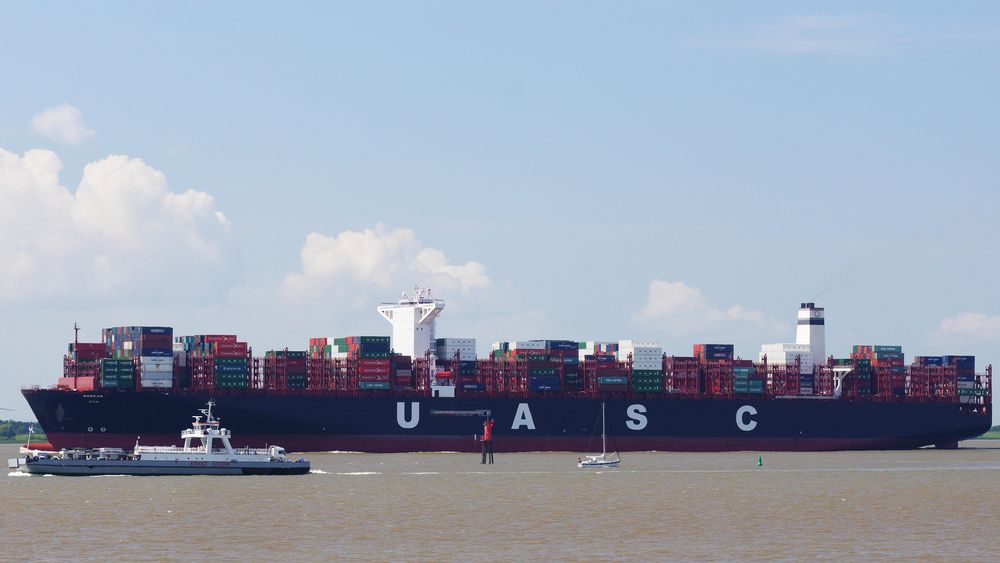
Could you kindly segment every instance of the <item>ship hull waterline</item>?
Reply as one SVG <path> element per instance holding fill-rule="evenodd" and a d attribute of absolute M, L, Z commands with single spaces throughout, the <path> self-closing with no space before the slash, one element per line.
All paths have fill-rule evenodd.
<path fill-rule="evenodd" d="M 53 448 L 133 447 L 138 437 L 145 444 L 177 444 L 181 440 L 175 429 L 187 423 L 191 409 L 213 397 L 220 416 L 230 428 L 239 429 L 234 447 L 280 444 L 289 451 L 428 452 L 473 452 L 481 449 L 478 439 L 486 411 L 495 419 L 494 446 L 496 452 L 587 451 L 599 444 L 600 404 L 606 402 L 609 448 L 625 451 L 807 451 L 913 449 L 926 446 L 953 447 L 958 441 L 979 436 L 990 428 L 990 412 L 972 413 L 955 403 L 740 398 L 730 399 L 618 399 L 487 397 L 432 398 L 428 397 L 285 395 L 99 391 L 89 392 L 31 389 L 23 392 Z"/>

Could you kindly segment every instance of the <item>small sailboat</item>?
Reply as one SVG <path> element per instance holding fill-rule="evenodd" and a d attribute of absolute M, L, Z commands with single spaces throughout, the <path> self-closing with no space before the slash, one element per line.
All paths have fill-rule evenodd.
<path fill-rule="evenodd" d="M 578 467 L 582 468 L 597 467 L 615 467 L 619 465 L 621 461 L 620 455 L 616 450 L 610 454 L 607 452 L 606 441 L 605 403 L 602 402 L 601 408 L 602 444 L 602 453 L 599 455 L 589 455 L 578 459 Z"/>

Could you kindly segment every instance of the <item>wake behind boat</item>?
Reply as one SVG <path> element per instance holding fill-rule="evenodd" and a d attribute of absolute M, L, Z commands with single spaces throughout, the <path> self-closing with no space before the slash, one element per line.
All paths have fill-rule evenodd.
<path fill-rule="evenodd" d="M 96 475 L 297 475 L 309 473 L 310 463 L 304 459 L 290 460 L 281 446 L 270 446 L 264 449 L 232 447 L 230 430 L 220 427 L 220 421 L 211 413 L 214 403 L 210 401 L 207 409 L 200 409 L 203 415 L 195 416 L 191 428 L 182 431 L 183 446 L 141 446 L 137 443 L 131 454 L 119 448 L 79 449 L 62 450 L 58 453 L 30 452 L 26 457 L 7 460 L 9 468 L 33 474 L 89 476 Z"/>

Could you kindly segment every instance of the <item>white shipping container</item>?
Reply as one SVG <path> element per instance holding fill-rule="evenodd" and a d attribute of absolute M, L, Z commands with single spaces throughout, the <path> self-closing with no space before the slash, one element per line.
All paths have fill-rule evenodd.
<path fill-rule="evenodd" d="M 441 346 L 472 346 L 474 347 L 476 343 L 476 339 L 472 338 L 444 338 L 436 340 L 436 345 Z"/>
<path fill-rule="evenodd" d="M 172 387 L 172 380 L 168 379 L 164 380 L 153 380 L 143 379 L 141 382 L 141 387 L 148 388 L 168 388 Z"/>
<path fill-rule="evenodd" d="M 624 347 L 629 348 L 661 348 L 659 341 L 653 340 L 618 340 L 619 349 Z"/>
<path fill-rule="evenodd" d="M 516 341 L 511 344 L 511 349 L 516 350 L 545 350 L 545 341 Z"/>
<path fill-rule="evenodd" d="M 633 370 L 662 370 L 662 362 L 643 362 L 641 363 L 633 363 Z"/>

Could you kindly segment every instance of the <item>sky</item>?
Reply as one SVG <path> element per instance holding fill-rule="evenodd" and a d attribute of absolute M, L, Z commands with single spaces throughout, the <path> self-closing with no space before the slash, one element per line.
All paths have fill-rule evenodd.
<path fill-rule="evenodd" d="M 975 354 L 979 369 L 1000 359 L 1000 249 L 995 220 L 1000 211 L 1000 5 L 990 2 L 689 2 L 457 2 L 133 3 L 9 2 L 0 21 L 0 334 L 0 417 L 31 418 L 20 388 L 55 383 L 76 321 L 82 341 L 99 341 L 102 327 L 140 324 L 173 326 L 176 334 L 237 333 L 257 350 L 306 347 L 309 337 L 391 333 L 374 308 L 421 283 L 447 302 L 437 336 L 475 337 L 482 355 L 495 340 L 551 338 L 583 340 L 657 338 L 669 354 L 688 355 L 694 342 L 732 342 L 741 357 L 756 357 L 760 344 L 794 341 L 795 311 L 803 300 L 827 308 L 827 352 L 845 357 L 853 344 L 899 344 L 911 355 Z"/>

